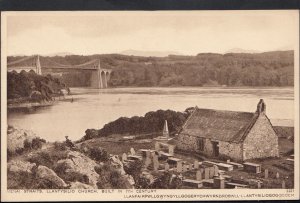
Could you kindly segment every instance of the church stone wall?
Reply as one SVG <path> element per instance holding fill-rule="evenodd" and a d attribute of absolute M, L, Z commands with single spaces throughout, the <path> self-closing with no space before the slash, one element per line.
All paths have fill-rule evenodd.
<path fill-rule="evenodd" d="M 252 128 L 244 141 L 243 146 L 243 160 L 258 158 L 273 157 L 278 157 L 279 155 L 278 144 L 278 137 L 272 127 L 268 119 L 265 115 L 266 114 L 261 114 Z"/>

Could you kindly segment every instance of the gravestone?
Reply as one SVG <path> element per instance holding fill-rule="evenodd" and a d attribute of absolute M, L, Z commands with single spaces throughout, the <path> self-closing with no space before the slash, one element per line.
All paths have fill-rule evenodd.
<path fill-rule="evenodd" d="M 202 168 L 200 168 L 200 173 L 203 174 L 204 173 L 204 169 Z"/>
<path fill-rule="evenodd" d="M 160 150 L 160 146 L 159 142 L 155 142 L 155 150 L 159 151 Z"/>
<path fill-rule="evenodd" d="M 261 182 L 259 181 L 257 181 L 257 188 L 260 189 L 261 187 Z"/>
<path fill-rule="evenodd" d="M 189 165 L 189 170 L 192 170 L 193 168 L 193 164 L 191 162 Z"/>
<path fill-rule="evenodd" d="M 225 187 L 225 178 L 221 176 L 217 176 L 219 177 L 215 177 L 213 181 L 213 188 L 218 189 L 224 189 Z"/>
<path fill-rule="evenodd" d="M 197 170 L 196 175 L 196 180 L 201 181 L 202 179 L 202 171 L 201 170 Z"/>
<path fill-rule="evenodd" d="M 268 169 L 265 169 L 265 173 L 264 176 L 265 174 L 265 179 L 269 178 L 268 177 Z"/>
<path fill-rule="evenodd" d="M 158 161 L 158 157 L 159 156 L 155 155 L 153 157 L 153 162 L 160 163 Z"/>
<path fill-rule="evenodd" d="M 151 154 L 149 150 L 147 151 L 146 152 L 146 157 L 149 158 L 151 157 Z"/>
<path fill-rule="evenodd" d="M 135 155 L 136 154 L 134 148 L 131 148 L 130 150 L 130 154 L 133 155 Z"/>
<path fill-rule="evenodd" d="M 156 157 L 156 152 L 154 151 L 152 151 L 151 153 L 151 157 L 152 159 L 155 155 Z"/>
<path fill-rule="evenodd" d="M 209 167 L 209 178 L 213 178 L 215 174 L 214 175 L 215 172 L 214 167 Z"/>
<path fill-rule="evenodd" d="M 282 189 L 285 189 L 286 187 L 284 179 L 282 182 Z"/>
<path fill-rule="evenodd" d="M 219 170 L 217 165 L 214 165 L 214 176 L 218 176 Z"/>
<path fill-rule="evenodd" d="M 146 157 L 145 163 L 146 169 L 151 163 L 151 159 L 148 157 Z"/>
<path fill-rule="evenodd" d="M 194 162 L 194 168 L 197 169 L 199 168 L 199 163 L 196 159 Z"/>
<path fill-rule="evenodd" d="M 173 145 L 169 145 L 168 148 L 168 150 L 169 154 L 173 156 L 174 154 L 174 146 Z"/>
<path fill-rule="evenodd" d="M 178 162 L 177 163 L 177 172 L 181 173 L 182 171 L 182 162 L 180 161 Z"/>
<path fill-rule="evenodd" d="M 153 165 L 154 171 L 157 171 L 159 166 L 159 163 L 155 161 L 153 161 Z"/>
<path fill-rule="evenodd" d="M 279 179 L 280 177 L 280 175 L 277 171 L 276 176 L 276 178 Z"/>
<path fill-rule="evenodd" d="M 122 155 L 122 160 L 123 162 L 127 160 L 127 155 L 128 154 L 124 153 Z"/>
<path fill-rule="evenodd" d="M 183 166 L 183 172 L 186 172 L 187 170 L 187 165 L 185 163 Z"/>
<path fill-rule="evenodd" d="M 204 169 L 204 179 L 209 179 L 209 177 L 210 169 L 208 167 Z"/>
<path fill-rule="evenodd" d="M 153 157 L 153 162 L 154 170 L 157 171 L 159 166 L 158 157 L 159 156 L 155 155 Z"/>
<path fill-rule="evenodd" d="M 165 163 L 165 171 L 168 171 L 169 169 L 169 164 L 167 163 Z"/>

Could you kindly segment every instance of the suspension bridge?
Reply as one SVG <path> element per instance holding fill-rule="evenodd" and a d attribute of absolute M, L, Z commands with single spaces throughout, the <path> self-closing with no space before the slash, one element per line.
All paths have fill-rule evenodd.
<path fill-rule="evenodd" d="M 110 69 L 105 69 L 101 68 L 100 63 L 100 59 L 95 59 L 82 64 L 74 65 L 68 65 L 60 64 L 49 59 L 44 57 L 42 58 L 38 55 L 34 55 L 36 56 L 31 56 L 25 57 L 15 61 L 9 62 L 7 65 L 7 71 L 10 72 L 15 71 L 19 73 L 23 70 L 27 72 L 31 71 L 31 70 L 40 75 L 45 75 L 49 74 L 54 75 L 61 75 L 65 73 L 70 73 L 76 71 L 76 72 L 81 71 L 87 72 L 87 71 L 91 73 L 90 82 L 90 86 L 93 88 L 107 88 L 110 77 L 112 70 Z"/>

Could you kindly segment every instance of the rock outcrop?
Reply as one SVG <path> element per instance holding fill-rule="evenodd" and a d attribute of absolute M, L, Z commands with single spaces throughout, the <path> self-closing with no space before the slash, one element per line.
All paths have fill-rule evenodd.
<path fill-rule="evenodd" d="M 110 163 L 116 170 L 120 172 L 121 175 L 125 175 L 127 173 L 124 171 L 124 167 L 122 162 L 117 155 L 111 155 L 109 159 Z"/>
<path fill-rule="evenodd" d="M 37 166 L 35 165 L 37 164 L 28 162 L 17 160 L 12 160 L 14 161 L 10 161 L 7 165 L 8 172 L 20 173 L 24 172 L 22 173 L 27 173 L 32 174 L 32 169 Z"/>
<path fill-rule="evenodd" d="M 99 174 L 95 171 L 94 167 L 99 165 L 96 162 L 92 160 L 88 157 L 79 152 L 75 151 L 69 151 L 66 159 L 59 160 L 57 163 L 56 169 L 58 170 L 62 170 L 63 171 L 59 171 L 61 177 L 66 180 L 67 179 L 69 180 L 77 177 L 70 177 L 75 175 L 73 174 L 77 174 L 77 176 L 80 176 L 85 178 L 88 180 L 85 180 L 86 183 L 94 188 L 97 188 L 97 183 L 99 176 Z"/>
<path fill-rule="evenodd" d="M 66 188 L 68 185 L 59 177 L 57 175 L 54 171 L 45 166 L 43 166 L 39 165 L 36 171 L 36 176 L 37 178 L 45 180 L 49 182 L 56 188 Z"/>
<path fill-rule="evenodd" d="M 77 181 L 75 182 L 71 182 L 70 185 L 70 189 L 94 189 L 94 187 L 90 185 L 88 185 Z"/>
<path fill-rule="evenodd" d="M 132 176 L 127 174 L 126 173 L 124 169 L 124 166 L 122 162 L 117 155 L 111 155 L 109 160 L 111 165 L 121 174 L 123 178 L 125 178 L 131 186 L 133 189 L 135 182 Z"/>
<path fill-rule="evenodd" d="M 24 143 L 26 139 L 28 142 L 32 142 L 32 138 L 33 139 L 37 137 L 32 131 L 20 129 L 17 129 L 13 127 L 9 126 L 7 132 L 7 146 L 8 152 L 13 153 L 17 152 L 16 151 L 24 149 Z"/>

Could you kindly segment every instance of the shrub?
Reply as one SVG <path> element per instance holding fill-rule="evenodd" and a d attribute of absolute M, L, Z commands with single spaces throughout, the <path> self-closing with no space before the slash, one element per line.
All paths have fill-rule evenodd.
<path fill-rule="evenodd" d="M 155 180 L 151 186 L 151 188 L 160 189 L 176 189 L 181 188 L 182 184 L 182 180 L 179 176 L 172 174 L 168 172 L 165 172 L 156 179 Z"/>
<path fill-rule="evenodd" d="M 36 149 L 34 150 L 42 148 L 43 143 L 47 143 L 46 142 L 45 140 L 38 137 L 34 138 L 30 141 L 27 139 L 24 140 L 24 149 L 27 150 Z"/>
<path fill-rule="evenodd" d="M 88 156 L 92 159 L 98 161 L 100 161 L 105 162 L 109 160 L 109 156 L 108 152 L 104 149 L 100 147 L 96 147 L 89 149 Z"/>
<path fill-rule="evenodd" d="M 67 149 L 67 147 L 65 143 L 61 143 L 56 141 L 55 143 L 54 141 L 54 147 L 56 150 L 60 150 L 63 151 Z"/>
<path fill-rule="evenodd" d="M 37 165 L 41 165 L 45 166 L 49 168 L 52 168 L 54 163 L 50 154 L 46 152 L 42 151 L 43 152 L 40 152 L 29 158 L 28 157 L 28 161 L 32 163 L 36 163 Z"/>
<path fill-rule="evenodd" d="M 39 138 L 35 138 L 32 140 L 32 144 L 31 144 L 33 149 L 40 149 L 42 147 L 43 143 L 45 143 L 47 142 L 43 139 Z"/>
<path fill-rule="evenodd" d="M 143 165 L 141 161 L 137 160 L 133 162 L 129 162 L 125 164 L 124 165 L 124 170 L 125 172 L 133 177 L 135 181 L 138 181 L 139 177 L 141 173 L 142 165 Z"/>
<path fill-rule="evenodd" d="M 141 177 L 138 177 L 135 181 L 135 188 L 140 189 L 150 189 L 151 187 L 150 180 L 148 178 L 140 176 Z"/>
<path fill-rule="evenodd" d="M 100 189 L 104 189 L 102 188 L 109 189 L 126 189 L 131 188 L 131 186 L 129 182 L 126 178 L 127 177 L 122 176 L 119 171 L 118 171 L 111 165 L 106 164 L 106 165 L 95 167 L 95 171 L 99 174 L 99 178 L 97 183 L 97 187 Z"/>

